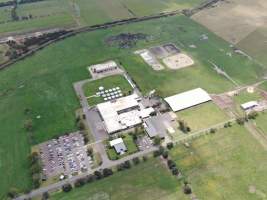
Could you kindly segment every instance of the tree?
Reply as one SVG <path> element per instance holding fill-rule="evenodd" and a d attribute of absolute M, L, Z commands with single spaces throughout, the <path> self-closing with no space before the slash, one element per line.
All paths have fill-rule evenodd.
<path fill-rule="evenodd" d="M 69 192 L 73 189 L 72 188 L 71 184 L 67 183 L 68 184 L 64 184 L 62 187 L 62 190 L 65 192 Z"/>
<path fill-rule="evenodd" d="M 162 157 L 165 159 L 169 158 L 168 157 L 168 151 L 164 151 L 162 154 Z"/>
<path fill-rule="evenodd" d="M 18 196 L 19 192 L 19 190 L 17 188 L 13 187 L 14 188 L 10 188 L 7 194 L 8 197 L 13 199 L 14 198 Z"/>
<path fill-rule="evenodd" d="M 133 158 L 133 162 L 136 166 L 137 165 L 140 163 L 140 159 L 138 157 L 134 157 L 136 158 Z"/>
<path fill-rule="evenodd" d="M 42 196 L 42 200 L 48 200 L 49 198 L 49 193 L 48 192 L 44 192 Z"/>
<path fill-rule="evenodd" d="M 188 195 L 192 193 L 192 191 L 191 187 L 187 184 L 185 185 L 183 191 L 184 189 L 184 194 L 187 194 Z"/>
<path fill-rule="evenodd" d="M 177 168 L 175 167 L 174 166 L 171 170 L 173 175 L 176 176 L 180 173 L 179 172 Z"/>
<path fill-rule="evenodd" d="M 187 133 L 191 131 L 191 129 L 190 128 L 184 120 L 180 120 L 178 121 L 179 125 L 179 128 L 182 132 Z"/>
<path fill-rule="evenodd" d="M 169 150 L 173 148 L 173 146 L 174 146 L 172 142 L 168 143 L 167 142 L 167 147 Z"/>
<path fill-rule="evenodd" d="M 145 156 L 143 156 L 143 161 L 146 162 L 148 158 Z"/>
<path fill-rule="evenodd" d="M 94 174 L 95 175 L 97 179 L 101 179 L 103 176 L 101 172 L 99 171 L 95 171 Z"/>
<path fill-rule="evenodd" d="M 154 143 L 154 145 L 160 145 L 161 141 L 160 137 L 158 136 L 156 136 L 153 141 Z"/>
<path fill-rule="evenodd" d="M 251 120 L 252 119 L 256 119 L 256 118 L 258 115 L 259 114 L 255 111 L 250 112 L 247 116 L 247 118 Z"/>
<path fill-rule="evenodd" d="M 26 130 L 27 131 L 32 131 L 33 129 L 33 123 L 32 119 L 27 119 L 24 123 L 24 127 Z"/>
<path fill-rule="evenodd" d="M 237 124 L 241 125 L 245 125 L 244 124 L 246 121 L 247 120 L 243 117 L 238 118 L 236 120 Z"/>
<path fill-rule="evenodd" d="M 176 163 L 172 160 L 168 160 L 167 162 L 169 169 L 173 169 L 172 168 L 176 167 Z"/>
<path fill-rule="evenodd" d="M 159 150 L 157 150 L 153 152 L 153 156 L 156 157 L 160 156 L 160 154 Z"/>
<path fill-rule="evenodd" d="M 123 165 L 124 168 L 127 169 L 131 168 L 131 165 L 130 160 L 129 162 L 128 160 L 124 162 Z"/>
<path fill-rule="evenodd" d="M 107 177 L 113 174 L 113 173 L 112 169 L 106 168 L 104 169 L 103 170 L 103 176 L 106 177 Z"/>

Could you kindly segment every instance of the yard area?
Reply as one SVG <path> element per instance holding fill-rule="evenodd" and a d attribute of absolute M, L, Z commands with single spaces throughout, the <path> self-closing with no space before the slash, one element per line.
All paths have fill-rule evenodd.
<path fill-rule="evenodd" d="M 125 200 L 123 199 L 132 200 L 141 200 L 145 199 L 150 200 L 177 200 L 175 199 L 184 200 L 189 199 L 183 194 L 182 189 L 180 185 L 178 180 L 173 176 L 170 173 L 158 160 L 152 158 L 145 163 L 141 163 L 137 166 L 134 166 L 128 170 L 116 173 L 112 176 L 102 180 L 100 180 L 91 184 L 88 184 L 79 189 L 75 189 L 68 194 L 64 193 L 59 193 L 51 196 L 50 200 L 81 200 L 96 199 Z"/>
<path fill-rule="evenodd" d="M 122 136 L 125 136 L 123 137 L 122 137 L 125 145 L 127 149 L 127 152 L 126 153 L 122 155 L 118 155 L 115 150 L 114 148 L 107 148 L 107 153 L 111 161 L 112 160 L 116 160 L 128 155 L 135 153 L 139 150 L 138 149 L 135 142 L 134 141 L 131 135 L 127 134 L 126 134 Z M 109 146 L 109 143 L 108 144 Z"/>
<path fill-rule="evenodd" d="M 117 75 L 115 76 L 111 76 L 101 79 L 93 81 L 86 83 L 83 87 L 84 92 L 86 97 L 88 97 L 88 102 L 90 106 L 91 106 L 104 102 L 104 98 L 99 96 L 94 96 L 98 91 L 99 93 L 99 87 L 104 87 L 105 89 L 106 90 L 114 88 L 119 87 L 124 97 L 132 92 L 132 88 L 125 78 L 121 75 Z"/>
<path fill-rule="evenodd" d="M 164 97 L 198 87 L 202 87 L 210 93 L 221 93 L 229 90 L 234 87 L 231 82 L 216 73 L 206 60 L 213 60 L 218 65 L 223 67 L 228 74 L 241 84 L 255 83 L 265 70 L 256 63 L 238 55 L 234 55 L 230 58 L 225 53 L 231 50 L 228 43 L 219 38 L 200 25 L 183 16 L 176 16 L 143 22 L 102 30 L 80 34 L 49 46 L 44 49 L 4 70 L 0 74 L 0 112 L 5 114 L 0 116 L 1 125 L 0 130 L 1 161 L 0 170 L 6 172 L 6 179 L 0 183 L 0 195 L 5 194 L 11 186 L 21 189 L 29 188 L 30 184 L 27 156 L 31 145 L 45 141 L 68 132 L 76 131 L 75 120 L 75 110 L 80 107 L 78 99 L 73 89 L 73 83 L 89 78 L 86 66 L 112 59 L 119 60 L 130 75 L 145 94 L 154 89 Z M 135 50 L 169 42 L 173 43 L 188 53 L 195 61 L 196 67 L 174 71 L 172 70 L 155 71 L 138 56 L 133 54 Z M 104 42 L 107 37 L 129 32 L 134 33 L 143 33 L 149 35 L 151 39 L 137 42 L 136 47 L 129 49 L 123 49 L 108 45 Z M 24 124 L 28 119 L 32 120 L 33 128 L 32 132 L 25 131 Z M 207 34 L 209 39 L 204 41 L 199 38 L 203 33 Z M 197 48 L 189 48 L 191 44 L 195 44 Z M 24 110 L 30 110 L 27 114 Z M 224 48 L 224 52 L 219 50 Z"/>
<path fill-rule="evenodd" d="M 267 159 L 266 152 L 250 133 L 245 130 L 242 126 L 234 125 L 233 127 L 219 130 L 216 134 L 205 136 L 195 140 L 191 144 L 190 149 L 183 146 L 177 146 L 171 151 L 171 155 L 188 180 L 191 184 L 194 192 L 198 199 L 215 200 L 224 200 L 222 199 L 235 200 L 239 199 L 246 200 L 253 200 L 264 199 L 267 194 L 266 182 L 267 176 Z"/>
<path fill-rule="evenodd" d="M 192 132 L 208 128 L 213 125 L 227 121 L 229 118 L 219 107 L 212 102 L 206 102 L 208 103 L 201 104 L 191 108 L 178 112 L 177 113 L 178 120 L 184 120 L 188 125 L 191 129 L 191 133 Z"/>

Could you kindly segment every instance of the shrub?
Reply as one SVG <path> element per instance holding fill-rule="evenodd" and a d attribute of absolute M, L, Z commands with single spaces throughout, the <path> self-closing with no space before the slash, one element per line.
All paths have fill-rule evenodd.
<path fill-rule="evenodd" d="M 173 175 L 177 176 L 179 173 L 178 169 L 175 167 L 173 167 L 172 170 L 171 170 Z"/>
<path fill-rule="evenodd" d="M 135 158 L 133 158 L 133 162 L 136 166 L 137 165 L 140 163 L 140 159 L 137 157 Z"/>
<path fill-rule="evenodd" d="M 164 151 L 162 154 L 163 158 L 166 159 L 168 158 L 168 151 Z"/>
<path fill-rule="evenodd" d="M 101 179 L 103 176 L 101 172 L 99 171 L 95 171 L 94 174 L 96 177 L 96 179 Z"/>
<path fill-rule="evenodd" d="M 148 159 L 146 156 L 143 156 L 143 160 L 145 163 Z"/>
<path fill-rule="evenodd" d="M 188 195 L 192 193 L 192 191 L 191 187 L 187 184 L 186 186 L 185 184 L 183 191 L 184 189 L 184 194 L 187 194 Z"/>
<path fill-rule="evenodd" d="M 103 176 L 106 177 L 107 177 L 113 174 L 113 173 L 112 169 L 106 168 L 104 169 L 103 170 Z"/>
<path fill-rule="evenodd" d="M 160 152 L 157 150 L 153 152 L 153 156 L 156 157 L 160 156 Z"/>
<path fill-rule="evenodd" d="M 173 146 L 174 146 L 172 142 L 171 142 L 167 144 L 167 147 L 169 150 L 173 148 Z"/>
<path fill-rule="evenodd" d="M 68 184 L 64 184 L 62 187 L 62 190 L 65 192 L 69 192 L 73 189 L 72 188 L 71 184 L 67 183 Z"/>

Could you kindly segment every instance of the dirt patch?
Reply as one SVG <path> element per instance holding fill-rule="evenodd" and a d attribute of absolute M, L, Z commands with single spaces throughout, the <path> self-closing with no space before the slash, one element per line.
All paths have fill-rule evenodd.
<path fill-rule="evenodd" d="M 111 36 L 106 39 L 105 40 L 106 43 L 111 46 L 116 46 L 123 49 L 130 48 L 136 46 L 137 42 L 141 40 L 149 40 L 150 37 L 146 34 L 140 33 L 121 33 L 121 34 L 113 36 Z"/>
<path fill-rule="evenodd" d="M 195 63 L 194 62 L 188 55 L 182 53 L 178 53 L 180 54 L 177 54 L 167 57 L 163 59 L 163 62 L 168 68 L 177 70 L 178 69 L 179 69 L 191 66 Z"/>
<path fill-rule="evenodd" d="M 216 95 L 212 96 L 212 99 L 214 103 L 222 109 L 225 109 L 230 108 L 234 106 L 234 102 L 233 102 L 232 98 L 227 95 Z"/>

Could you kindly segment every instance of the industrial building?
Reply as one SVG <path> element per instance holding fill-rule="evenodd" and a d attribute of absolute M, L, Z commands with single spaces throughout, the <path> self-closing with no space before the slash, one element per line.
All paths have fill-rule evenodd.
<path fill-rule="evenodd" d="M 174 112 L 180 111 L 197 105 L 207 102 L 212 100 L 208 93 L 204 90 L 200 88 L 198 88 L 189 91 L 172 96 L 165 98 L 165 100 L 169 105 Z"/>
<path fill-rule="evenodd" d="M 116 70 L 118 68 L 118 64 L 117 66 L 116 62 L 112 61 L 108 61 L 108 62 L 103 63 L 90 66 L 90 69 L 91 67 L 93 73 L 100 73 Z"/>
<path fill-rule="evenodd" d="M 153 108 L 143 108 L 143 106 L 139 103 L 140 99 L 139 95 L 133 94 L 128 96 L 120 98 L 110 101 L 98 104 L 97 108 L 103 121 L 105 125 L 106 131 L 110 134 L 131 128 L 137 125 L 138 125 L 142 124 L 143 120 L 143 119 L 148 117 L 154 112 L 155 112 Z"/>

